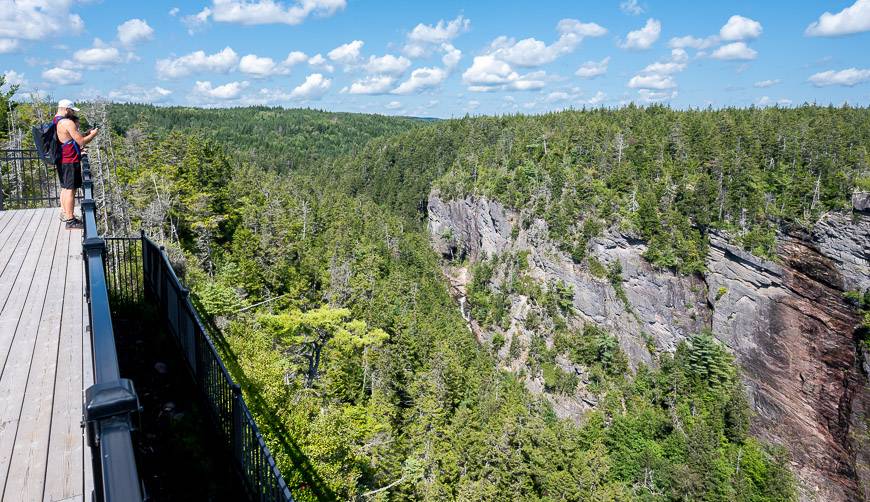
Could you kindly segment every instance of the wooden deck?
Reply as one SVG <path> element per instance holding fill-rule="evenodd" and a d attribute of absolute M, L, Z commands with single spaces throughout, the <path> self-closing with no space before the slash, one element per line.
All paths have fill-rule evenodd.
<path fill-rule="evenodd" d="M 80 230 L 68 231 L 59 220 L 57 208 L 0 211 L 0 501 L 90 501 L 91 485 L 91 462 L 81 426 L 83 390 L 93 383 L 90 339 L 86 327 L 88 314 L 84 294 L 84 276 Z"/>

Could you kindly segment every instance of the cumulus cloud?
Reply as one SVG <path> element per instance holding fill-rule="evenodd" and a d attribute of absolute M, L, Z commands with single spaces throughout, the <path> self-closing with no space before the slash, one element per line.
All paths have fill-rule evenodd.
<path fill-rule="evenodd" d="M 475 57 L 472 64 L 463 74 L 463 81 L 469 85 L 469 90 L 480 92 L 499 90 L 533 90 L 542 88 L 545 84 L 544 78 L 545 72 L 537 72 L 521 75 L 517 72 L 507 63 L 497 58 L 491 54 Z"/>
<path fill-rule="evenodd" d="M 272 75 L 281 74 L 286 74 L 288 70 L 275 62 L 272 58 L 266 57 L 262 57 L 252 54 L 248 54 L 240 59 L 238 69 L 243 73 L 259 78 L 267 77 Z"/>
<path fill-rule="evenodd" d="M 346 7 L 346 0 L 300 0 L 288 6 L 279 1 L 269 0 L 213 0 L 211 7 L 207 7 L 194 16 L 187 16 L 198 23 L 205 23 L 210 18 L 217 22 L 234 23 L 246 25 L 277 24 L 297 25 L 301 23 L 311 15 L 316 15 L 325 17 L 333 15 Z"/>
<path fill-rule="evenodd" d="M 442 83 L 447 78 L 448 74 L 445 69 L 432 67 L 425 67 L 414 69 L 408 79 L 403 82 L 391 92 L 394 94 L 409 94 L 418 93 L 424 90 L 436 87 Z"/>
<path fill-rule="evenodd" d="M 20 48 L 20 44 L 18 40 L 12 39 L 2 38 L 0 41 L 0 54 L 12 53 L 16 51 Z"/>
<path fill-rule="evenodd" d="M 593 78 L 604 75 L 607 71 L 610 58 L 609 56 L 599 61 L 588 61 L 584 63 L 580 67 L 575 73 L 578 76 L 582 78 Z"/>
<path fill-rule="evenodd" d="M 314 73 L 307 76 L 304 82 L 295 88 L 290 94 L 290 99 L 307 100 L 315 100 L 321 97 L 327 92 L 331 85 L 331 80 L 318 73 Z"/>
<path fill-rule="evenodd" d="M 411 61 L 403 56 L 396 56 L 387 54 L 379 57 L 374 56 L 370 56 L 365 66 L 365 70 L 370 73 L 377 74 L 399 75 L 405 72 L 411 66 Z"/>
<path fill-rule="evenodd" d="M 141 42 L 147 41 L 153 39 L 154 30 L 144 20 L 135 18 L 126 21 L 117 27 L 117 38 L 125 47 L 129 47 Z"/>
<path fill-rule="evenodd" d="M 24 87 L 28 85 L 28 81 L 26 79 L 24 75 L 14 70 L 8 70 L 2 74 L 6 85 L 11 86 L 17 86 Z"/>
<path fill-rule="evenodd" d="M 870 0 L 857 0 L 854 4 L 846 8 L 835 14 L 826 11 L 820 16 L 818 20 L 810 24 L 805 31 L 805 35 L 810 36 L 839 36 L 857 33 L 861 32 L 870 31 Z"/>
<path fill-rule="evenodd" d="M 756 82 L 752 85 L 757 88 L 766 88 L 771 87 L 781 82 L 779 79 L 768 79 L 770 80 L 764 80 Z"/>
<path fill-rule="evenodd" d="M 855 67 L 837 71 L 831 70 L 814 74 L 807 79 L 816 87 L 830 86 L 835 85 L 851 87 L 861 83 L 870 81 L 870 69 L 856 69 Z"/>
<path fill-rule="evenodd" d="M 629 81 L 628 85 L 630 88 L 643 89 L 654 89 L 659 90 L 675 88 L 677 85 L 675 80 L 671 76 L 656 74 L 649 74 L 647 75 L 636 75 Z"/>
<path fill-rule="evenodd" d="M 69 69 L 57 67 L 52 68 L 42 72 L 42 78 L 49 82 L 59 85 L 68 84 L 76 84 L 82 82 L 82 77 L 81 73 Z"/>
<path fill-rule="evenodd" d="M 606 34 L 608 30 L 595 23 L 584 23 L 574 19 L 561 19 L 557 25 L 558 39 L 550 45 L 531 37 L 517 41 L 511 38 L 503 36 L 496 38 L 490 45 L 489 52 L 504 62 L 522 67 L 535 67 L 550 63 L 559 57 L 573 52 L 583 39 L 589 37 L 598 37 Z"/>
<path fill-rule="evenodd" d="M 391 90 L 396 80 L 395 76 L 385 75 L 371 76 L 355 81 L 348 87 L 341 90 L 350 94 L 362 94 L 366 95 L 385 94 Z"/>
<path fill-rule="evenodd" d="M 673 75 L 684 70 L 688 61 L 688 55 L 684 49 L 677 48 L 671 50 L 671 56 L 668 60 L 655 62 L 648 65 L 629 80 L 628 87 L 637 89 L 656 90 L 662 90 L 673 89 L 677 87 L 676 81 Z"/>
<path fill-rule="evenodd" d="M 113 101 L 125 102 L 148 103 L 156 103 L 165 101 L 172 93 L 172 91 L 159 86 L 148 88 L 134 84 L 130 84 L 115 90 L 110 91 L 108 95 L 109 99 Z"/>
<path fill-rule="evenodd" d="M 625 39 L 619 46 L 625 49 L 640 50 L 649 49 L 659 38 L 661 31 L 661 23 L 651 17 L 641 29 L 629 32 Z"/>
<path fill-rule="evenodd" d="M 644 12 L 644 9 L 639 5 L 637 0 L 625 0 L 620 3 L 619 7 L 622 12 L 626 14 L 633 15 L 639 15 Z"/>
<path fill-rule="evenodd" d="M 283 62 L 284 66 L 290 67 L 306 62 L 309 58 L 304 52 L 298 51 L 291 51 L 288 55 Z"/>
<path fill-rule="evenodd" d="M 689 35 L 687 36 L 671 38 L 667 45 L 672 48 L 692 48 L 697 50 L 701 50 L 709 48 L 719 43 L 719 36 L 709 36 L 704 38 L 700 38 Z"/>
<path fill-rule="evenodd" d="M 452 45 L 448 43 L 444 43 L 446 44 L 442 44 L 442 50 L 444 54 L 442 57 L 442 62 L 447 68 L 451 70 L 456 67 L 461 59 L 462 55 L 462 51 Z"/>
<path fill-rule="evenodd" d="M 334 67 L 328 63 L 326 59 L 319 53 L 308 59 L 308 64 L 314 67 L 316 67 L 330 73 L 334 71 Z"/>
<path fill-rule="evenodd" d="M 722 40 L 729 41 L 737 41 L 757 38 L 763 31 L 762 26 L 759 22 L 739 15 L 734 15 L 729 18 L 726 24 L 721 27 L 719 34 Z"/>
<path fill-rule="evenodd" d="M 201 97 L 224 100 L 232 100 L 238 98 L 241 93 L 250 83 L 246 81 L 236 81 L 214 87 L 210 81 L 196 81 L 193 90 L 194 95 Z"/>
<path fill-rule="evenodd" d="M 73 0 L 30 0 L 28 1 L 4 1 L 0 15 L 0 38 L 34 40 L 43 40 L 47 38 L 65 35 L 74 35 L 80 33 L 84 27 L 84 23 L 78 15 L 70 13 L 70 9 L 73 4 Z"/>
<path fill-rule="evenodd" d="M 434 25 L 427 25 L 420 22 L 407 36 L 407 42 L 403 49 L 405 55 L 412 58 L 418 58 L 430 54 L 432 50 L 437 49 L 450 42 L 461 34 L 469 30 L 471 24 L 469 20 L 460 15 L 456 18 L 447 22 L 440 20 Z"/>
<path fill-rule="evenodd" d="M 391 101 L 385 105 L 385 108 L 389 110 L 397 110 L 401 108 L 402 106 L 401 102 L 397 101 Z"/>
<path fill-rule="evenodd" d="M 174 59 L 161 59 L 156 62 L 156 69 L 158 78 L 165 79 L 172 79 L 179 78 L 200 72 L 209 72 L 226 73 L 235 67 L 239 59 L 237 54 L 231 47 L 226 47 L 221 51 L 207 56 L 204 51 L 200 50 Z"/>
<path fill-rule="evenodd" d="M 208 22 L 208 20 L 212 13 L 211 9 L 207 7 L 203 9 L 203 10 L 196 14 L 185 16 L 182 18 L 182 22 L 188 27 L 188 33 L 191 35 L 203 28 Z"/>
<path fill-rule="evenodd" d="M 360 40 L 355 40 L 353 41 L 339 46 L 327 53 L 327 57 L 334 62 L 345 64 L 347 65 L 355 62 L 359 59 L 360 51 L 364 44 L 364 42 Z"/>
<path fill-rule="evenodd" d="M 711 57 L 722 60 L 754 60 L 757 56 L 757 51 L 749 47 L 743 42 L 735 42 L 721 46 L 712 53 Z"/>
<path fill-rule="evenodd" d="M 107 46 L 98 39 L 94 39 L 93 47 L 85 49 L 78 50 L 73 53 L 73 60 L 79 64 L 91 68 L 97 68 L 122 63 L 124 59 L 118 49 L 114 47 Z"/>

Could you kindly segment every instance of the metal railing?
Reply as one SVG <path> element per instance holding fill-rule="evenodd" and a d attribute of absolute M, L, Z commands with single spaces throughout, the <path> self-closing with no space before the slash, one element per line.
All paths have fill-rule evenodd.
<path fill-rule="evenodd" d="M 36 150 L 30 149 L 5 149 L 0 152 L 0 210 L 59 206 L 59 183 L 56 171 L 43 162 Z"/>
<path fill-rule="evenodd" d="M 132 381 L 120 377 L 106 278 L 106 243 L 99 235 L 96 224 L 96 204 L 93 197 L 93 186 L 87 156 L 82 159 L 84 196 L 81 205 L 84 226 L 83 251 L 94 370 L 94 384 L 86 390 L 83 414 L 83 423 L 87 429 L 88 444 L 92 454 L 95 497 L 98 502 L 134 502 L 143 500 L 143 491 L 137 469 L 131 435 L 134 425 L 134 417 L 139 411 L 139 403 Z"/>
<path fill-rule="evenodd" d="M 177 342 L 185 357 L 188 367 L 210 410 L 215 423 L 241 475 L 251 500 L 263 502 L 292 502 L 293 498 L 242 396 L 240 387 L 233 379 L 222 361 L 189 296 L 189 290 L 182 285 L 162 248 L 143 235 L 141 239 L 144 279 L 146 294 L 157 305 L 160 316 L 165 320 L 167 329 Z"/>

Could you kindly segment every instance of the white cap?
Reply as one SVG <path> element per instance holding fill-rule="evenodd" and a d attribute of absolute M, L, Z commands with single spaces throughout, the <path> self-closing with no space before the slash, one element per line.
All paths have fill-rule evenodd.
<path fill-rule="evenodd" d="M 73 101 L 72 101 L 68 99 L 63 99 L 58 102 L 58 108 L 65 108 L 70 109 L 76 112 L 80 110 L 74 105 Z"/>

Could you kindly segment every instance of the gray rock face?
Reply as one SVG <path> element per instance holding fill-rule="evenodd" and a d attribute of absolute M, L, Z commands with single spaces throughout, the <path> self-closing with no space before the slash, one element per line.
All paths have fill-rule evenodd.
<path fill-rule="evenodd" d="M 484 198 L 442 201 L 435 192 L 429 197 L 429 229 L 433 247 L 447 258 L 466 258 L 472 262 L 506 253 L 528 252 L 528 274 L 544 287 L 559 280 L 573 289 L 574 327 L 591 321 L 617 336 L 632 365 L 653 362 L 649 350 L 670 351 L 684 338 L 707 327 L 733 352 L 741 369 L 755 415 L 752 426 L 754 433 L 768 441 L 786 446 L 792 454 L 794 469 L 801 482 L 801 500 L 827 501 L 870 500 L 870 384 L 868 355 L 854 342 L 859 320 L 854 309 L 843 297 L 843 291 L 870 288 L 870 214 L 864 214 L 870 204 L 870 197 L 853 199 L 856 214 L 826 214 L 810 233 L 795 231 L 777 237 L 778 262 L 765 261 L 729 244 L 725 236 L 712 234 L 705 277 L 688 277 L 654 269 L 644 260 L 645 244 L 612 228 L 591 242 L 588 253 L 606 266 L 617 260 L 622 267 L 624 303 L 608 280 L 595 277 L 584 265 L 576 264 L 549 239 L 546 221 L 535 220 L 526 228 L 519 228 L 520 215 Z M 524 296 L 511 299 L 511 326 L 503 335 L 524 345 L 517 358 L 511 359 L 507 345 L 498 352 L 504 368 L 519 372 L 525 365 L 532 333 L 524 325 L 533 308 Z M 559 416 L 578 419 L 596 402 L 580 384 L 574 396 L 548 396 Z M 489 343 L 493 336 L 469 318 L 469 325 L 482 343 Z M 526 385 L 532 392 L 544 393 L 542 379 L 529 375 Z M 572 368 L 570 361 L 556 361 L 562 369 L 582 376 L 582 368 Z M 462 298 L 465 286 L 454 287 Z M 468 281 L 467 270 L 459 275 Z"/>
<path fill-rule="evenodd" d="M 861 212 L 870 212 L 870 192 L 857 192 L 852 195 L 852 203 L 854 210 Z"/>

